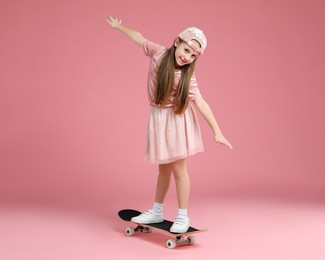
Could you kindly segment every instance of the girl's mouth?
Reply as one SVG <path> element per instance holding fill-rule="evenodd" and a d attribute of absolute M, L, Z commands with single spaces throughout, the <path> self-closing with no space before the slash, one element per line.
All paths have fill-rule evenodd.
<path fill-rule="evenodd" d="M 181 58 L 179 58 L 179 59 L 183 65 L 187 63 L 186 61 Z"/>

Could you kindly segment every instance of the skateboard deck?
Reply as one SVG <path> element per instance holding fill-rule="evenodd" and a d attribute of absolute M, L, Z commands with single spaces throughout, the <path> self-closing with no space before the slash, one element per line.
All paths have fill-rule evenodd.
<path fill-rule="evenodd" d="M 141 214 L 142 212 L 136 210 L 128 209 L 123 209 L 118 212 L 119 217 L 124 221 L 133 223 L 137 225 L 136 229 L 131 227 L 126 228 L 125 232 L 127 236 L 131 236 L 135 233 L 141 232 L 142 233 L 150 233 L 154 230 L 158 230 L 166 233 L 175 238 L 167 240 L 166 244 L 167 248 L 175 248 L 176 246 L 194 244 L 195 240 L 194 234 L 207 231 L 207 229 L 200 230 L 190 226 L 186 233 L 175 233 L 169 231 L 174 222 L 168 220 L 164 220 L 164 221 L 160 223 L 148 224 L 142 224 L 130 221 L 132 218 Z"/>

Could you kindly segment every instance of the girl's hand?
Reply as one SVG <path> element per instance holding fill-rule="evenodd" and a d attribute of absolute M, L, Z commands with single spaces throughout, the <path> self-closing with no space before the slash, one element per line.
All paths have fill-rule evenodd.
<path fill-rule="evenodd" d="M 109 16 L 106 20 L 111 26 L 112 28 L 116 28 L 120 25 L 122 24 L 122 20 L 120 20 L 115 17 Z"/>
<path fill-rule="evenodd" d="M 137 31 L 122 25 L 122 20 L 119 19 L 115 17 L 109 16 L 106 20 L 112 28 L 113 28 L 120 32 L 126 36 L 132 41 L 134 42 L 142 48 L 144 40 L 145 40 L 143 36 Z"/>
<path fill-rule="evenodd" d="M 230 149 L 232 150 L 233 148 L 232 146 L 226 138 L 220 133 L 220 134 L 215 135 L 214 138 L 216 142 L 222 144 L 226 146 Z"/>

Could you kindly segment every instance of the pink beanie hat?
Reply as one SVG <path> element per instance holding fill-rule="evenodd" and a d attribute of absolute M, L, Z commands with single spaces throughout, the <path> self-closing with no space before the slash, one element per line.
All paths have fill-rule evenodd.
<path fill-rule="evenodd" d="M 178 37 L 184 41 L 194 50 L 201 54 L 203 54 L 204 51 L 207 45 L 207 40 L 202 30 L 199 29 L 195 27 L 190 27 L 179 33 Z M 196 40 L 202 46 L 199 48 L 194 44 L 193 44 L 192 40 Z"/>

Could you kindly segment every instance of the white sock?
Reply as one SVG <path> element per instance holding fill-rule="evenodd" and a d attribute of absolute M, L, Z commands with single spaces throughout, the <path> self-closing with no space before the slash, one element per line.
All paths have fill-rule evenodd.
<path fill-rule="evenodd" d="M 155 214 L 159 214 L 159 215 L 163 213 L 163 204 L 162 204 L 155 202 L 154 202 L 153 206 L 153 210 Z"/>
<path fill-rule="evenodd" d="M 180 209 L 179 207 L 178 212 L 178 216 L 181 217 L 188 217 L 187 209 Z"/>

